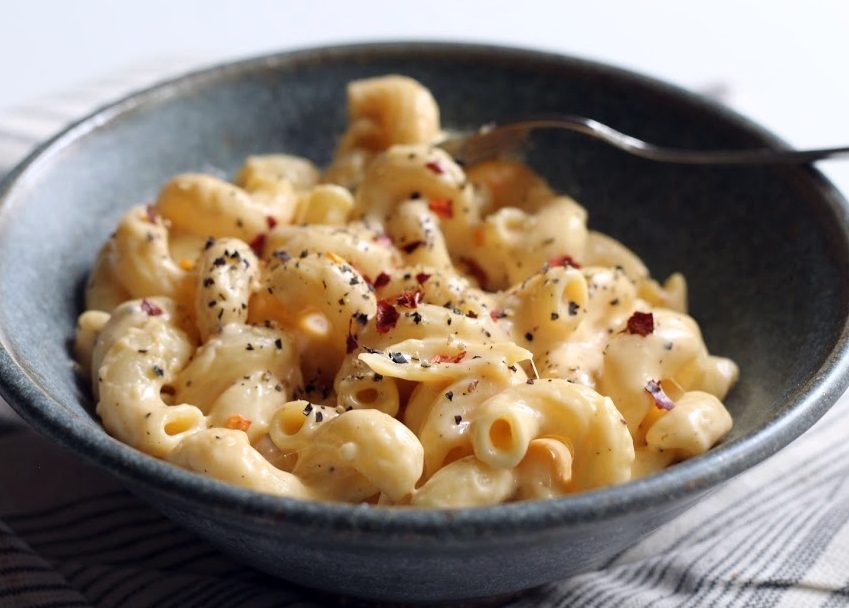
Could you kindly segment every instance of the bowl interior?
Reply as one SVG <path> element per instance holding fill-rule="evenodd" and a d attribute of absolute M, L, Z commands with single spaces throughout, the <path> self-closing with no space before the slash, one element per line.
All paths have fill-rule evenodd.
<path fill-rule="evenodd" d="M 652 82 L 588 63 L 477 48 L 426 46 L 418 48 L 391 47 L 285 55 L 202 74 L 127 101 L 72 131 L 32 164 L 5 193 L 0 218 L 0 331 L 5 348 L 52 399 L 48 406 L 103 433 L 91 414 L 89 393 L 76 381 L 68 348 L 81 307 L 81 287 L 98 248 L 127 207 L 152 200 L 162 182 L 180 171 L 212 170 L 231 174 L 247 154 L 270 152 L 295 153 L 326 164 L 345 119 L 345 83 L 359 77 L 395 72 L 418 78 L 435 93 L 447 128 L 470 128 L 492 120 L 534 113 L 559 112 L 590 116 L 623 131 L 659 144 L 698 148 L 761 146 L 770 139 L 744 122 Z M 758 430 L 793 407 L 796 393 L 817 374 L 843 333 L 847 312 L 846 224 L 842 199 L 813 170 L 796 168 L 706 168 L 665 165 L 633 158 L 577 135 L 549 133 L 536 136 L 528 160 L 557 187 L 575 198 L 589 210 L 590 226 L 618 238 L 643 257 L 657 279 L 681 270 L 689 280 L 691 313 L 701 325 L 710 350 L 738 361 L 742 378 L 727 402 L 736 422 L 727 445 Z"/>

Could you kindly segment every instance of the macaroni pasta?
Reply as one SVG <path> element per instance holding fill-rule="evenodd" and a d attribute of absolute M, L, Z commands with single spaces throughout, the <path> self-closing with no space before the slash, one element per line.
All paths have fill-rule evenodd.
<path fill-rule="evenodd" d="M 349 123 L 329 168 L 322 174 L 309 160 L 281 154 L 249 157 L 232 183 L 210 175 L 185 174 L 168 181 L 153 204 L 130 208 L 98 255 L 86 291 L 86 311 L 79 318 L 75 351 L 81 372 L 91 377 L 96 410 L 108 432 L 133 447 L 186 468 L 257 491 L 305 499 L 448 508 L 557 497 L 632 480 L 707 451 L 729 431 L 733 422 L 722 401 L 739 374 L 733 361 L 709 354 L 696 322 L 686 314 L 686 282 L 679 273 L 659 284 L 635 254 L 613 238 L 587 229 L 587 213 L 575 200 L 552 191 L 542 178 L 520 162 L 496 159 L 465 168 L 434 145 L 442 136 L 438 105 L 425 87 L 406 77 L 386 76 L 349 84 Z"/>

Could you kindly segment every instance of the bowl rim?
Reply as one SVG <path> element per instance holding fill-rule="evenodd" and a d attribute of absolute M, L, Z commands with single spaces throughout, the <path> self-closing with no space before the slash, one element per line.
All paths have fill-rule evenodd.
<path fill-rule="evenodd" d="M 553 526 L 610 519 L 679 499 L 693 498 L 767 458 L 804 432 L 831 407 L 849 383 L 849 319 L 845 318 L 842 329 L 820 369 L 779 404 L 785 411 L 756 432 L 720 445 L 707 453 L 644 479 L 558 499 L 449 510 L 375 508 L 371 506 L 301 500 L 259 493 L 184 470 L 127 446 L 80 417 L 65 412 L 62 403 L 53 398 L 24 361 L 18 360 L 10 346 L 4 328 L 0 327 L 0 395 L 37 430 L 129 483 L 188 502 L 201 501 L 218 512 L 240 513 L 253 519 L 286 522 L 308 529 L 372 532 L 409 541 L 411 536 L 439 541 L 485 535 L 494 540 L 510 538 L 517 530 L 540 533 Z M 415 54 L 446 57 L 460 55 L 482 61 L 532 61 L 541 69 L 566 67 L 641 87 L 709 114 L 766 145 L 784 148 L 781 139 L 726 107 L 658 79 L 604 63 L 541 50 L 489 44 L 431 41 L 359 43 L 313 47 L 256 56 L 192 71 L 133 92 L 91 112 L 40 145 L 0 181 L 0 227 L 8 219 L 17 187 L 65 148 L 119 119 L 122 115 L 190 89 L 253 70 L 362 56 L 397 57 Z M 824 206 L 842 221 L 840 233 L 845 245 L 849 240 L 849 205 L 836 188 L 815 168 L 803 170 Z"/>

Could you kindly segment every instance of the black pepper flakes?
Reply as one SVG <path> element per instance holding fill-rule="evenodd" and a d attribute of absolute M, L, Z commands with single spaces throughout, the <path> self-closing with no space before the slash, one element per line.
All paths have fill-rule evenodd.
<path fill-rule="evenodd" d="M 303 410 L 303 414 L 304 416 L 308 416 L 313 410 L 313 404 L 309 403 L 307 403 L 307 404 Z"/>
<path fill-rule="evenodd" d="M 550 315 L 550 319 L 553 321 L 555 321 L 559 319 L 559 314 L 556 312 L 552 312 Z"/>
<path fill-rule="evenodd" d="M 449 391 L 445 393 L 445 397 L 450 401 L 453 401 L 453 395 L 454 397 L 453 391 Z"/>
<path fill-rule="evenodd" d="M 245 350 L 252 351 L 254 350 L 254 346 L 250 343 L 248 343 Z"/>
<path fill-rule="evenodd" d="M 455 415 L 454 417 L 454 421 L 456 425 L 459 425 L 462 421 L 462 416 L 460 415 Z"/>
<path fill-rule="evenodd" d="M 274 344 L 275 346 L 278 350 L 283 348 L 283 346 L 282 339 L 278 338 L 276 340 L 275 338 Z"/>
<path fill-rule="evenodd" d="M 532 332 L 531 333 L 530 331 L 525 333 L 524 337 L 526 341 L 531 342 L 534 340 L 534 336 Z"/>
<path fill-rule="evenodd" d="M 156 365 L 155 364 L 152 368 L 154 374 L 158 377 L 163 377 L 164 375 L 164 370 L 160 367 Z"/>
<path fill-rule="evenodd" d="M 355 351 L 358 347 L 358 342 L 355 336 L 351 333 L 349 327 L 349 332 L 346 337 L 346 354 L 349 354 Z"/>
<path fill-rule="evenodd" d="M 397 364 L 404 364 L 408 363 L 408 359 L 402 353 L 398 352 L 390 352 L 388 355 L 393 362 Z"/>
<path fill-rule="evenodd" d="M 573 301 L 569 301 L 568 306 L 568 314 L 571 316 L 575 316 L 578 312 L 580 307 L 579 307 L 578 303 L 577 303 Z"/>
<path fill-rule="evenodd" d="M 322 422 L 323 420 L 323 415 L 321 411 L 316 411 L 315 417 L 315 421 L 318 423 Z"/>

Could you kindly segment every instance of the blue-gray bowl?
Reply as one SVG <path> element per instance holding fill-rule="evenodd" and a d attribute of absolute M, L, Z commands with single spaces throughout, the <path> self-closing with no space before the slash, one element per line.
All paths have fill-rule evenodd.
<path fill-rule="evenodd" d="M 773 136 L 728 111 L 676 88 L 618 69 L 554 55 L 488 46 L 402 43 L 323 48 L 275 55 L 211 69 L 156 86 L 100 110 L 45 144 L 1 183 L 0 204 L 0 392 L 36 429 L 123 480 L 131 490 L 223 550 L 258 568 L 304 585 L 362 597 L 418 601 L 490 596 L 531 587 L 591 569 L 686 509 L 714 487 L 774 453 L 813 424 L 846 387 L 849 238 L 846 201 L 812 168 L 709 168 L 669 166 L 633 158 L 576 135 L 546 134 L 537 138 L 529 162 L 589 209 L 591 225 L 632 245 L 658 277 L 680 269 L 690 280 L 692 313 L 702 325 L 710 349 L 739 362 L 743 376 L 727 402 L 736 424 L 725 442 L 710 452 L 644 480 L 558 500 L 454 511 L 391 510 L 362 506 L 302 502 L 254 493 L 176 468 L 111 439 L 93 416 L 90 397 L 75 378 L 68 346 L 81 305 L 81 285 L 98 249 L 126 207 L 151 199 L 164 181 L 175 173 L 213 166 L 232 171 L 249 153 L 287 151 L 325 163 L 344 122 L 344 85 L 350 79 L 391 72 L 409 74 L 433 89 L 448 127 L 471 127 L 502 117 L 554 111 L 588 116 L 658 144 L 698 148 L 782 145 Z"/>

